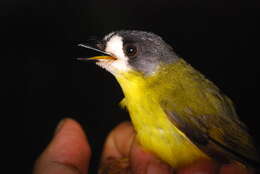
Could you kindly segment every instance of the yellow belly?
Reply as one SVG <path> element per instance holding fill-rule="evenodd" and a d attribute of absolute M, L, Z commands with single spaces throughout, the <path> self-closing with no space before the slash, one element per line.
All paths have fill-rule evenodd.
<path fill-rule="evenodd" d="M 145 77 L 135 72 L 129 73 L 131 72 L 116 77 L 123 90 L 125 97 L 121 104 L 127 107 L 131 117 L 134 126 L 137 133 L 137 137 L 141 145 L 146 149 L 157 155 L 160 158 L 175 168 L 183 167 L 201 158 L 210 158 L 204 153 L 186 137 L 186 135 L 176 128 L 165 113 L 160 104 L 161 99 L 171 97 L 174 101 L 177 94 L 178 99 L 184 100 L 178 95 L 182 93 L 182 88 L 174 87 L 170 86 L 167 80 L 172 81 L 171 77 L 176 77 L 170 74 L 169 78 L 159 78 L 165 75 L 161 74 L 156 76 Z M 175 109 L 181 110 L 183 105 L 181 105 Z M 166 82 L 161 79 L 166 79 Z"/>
<path fill-rule="evenodd" d="M 177 168 L 190 164 L 196 160 L 203 158 L 210 158 L 204 153 L 185 136 L 181 131 L 177 129 L 174 125 L 168 118 L 160 106 L 150 101 L 145 101 L 147 102 L 141 101 L 127 104 L 128 110 L 129 110 L 132 121 L 137 132 L 137 136 L 138 140 L 143 147 L 149 151 L 155 154 L 161 159 L 171 165 L 172 167 Z"/>

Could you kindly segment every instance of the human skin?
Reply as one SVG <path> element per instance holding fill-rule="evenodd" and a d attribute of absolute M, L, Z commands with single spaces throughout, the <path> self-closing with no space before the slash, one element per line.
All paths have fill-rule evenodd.
<path fill-rule="evenodd" d="M 213 161 L 205 160 L 198 161 L 191 166 L 176 171 L 169 166 L 158 159 L 153 155 L 141 148 L 135 138 L 135 132 L 130 122 L 123 122 L 113 129 L 108 136 L 104 145 L 101 161 L 101 166 L 105 166 L 111 163 L 111 159 L 116 160 L 124 158 L 128 158 L 131 167 L 124 171 L 122 170 L 123 173 L 132 174 L 171 174 L 175 172 L 178 174 L 193 174 L 197 173 L 204 174 L 250 174 L 246 169 L 233 164 L 225 165 L 221 166 Z M 66 118 L 60 122 L 56 129 L 54 136 L 50 143 L 36 161 L 35 164 L 33 174 L 87 174 L 88 172 L 89 163 L 91 156 L 91 149 L 89 145 L 87 137 L 79 123 L 72 119 Z"/>

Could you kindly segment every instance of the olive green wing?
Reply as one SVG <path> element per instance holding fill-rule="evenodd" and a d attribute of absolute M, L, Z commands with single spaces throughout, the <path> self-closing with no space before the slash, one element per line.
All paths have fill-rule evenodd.
<path fill-rule="evenodd" d="M 219 161 L 224 163 L 232 161 L 238 161 L 249 166 L 255 167 L 260 165 L 256 150 L 253 145 L 251 138 L 247 131 L 245 126 L 239 120 L 234 117 L 231 120 L 230 117 L 224 117 L 216 118 L 220 116 L 208 115 L 194 116 L 190 115 L 182 116 L 179 115 L 173 111 L 165 109 L 165 111 L 169 118 L 175 126 L 179 129 L 195 144 L 203 151 L 215 159 Z"/>
<path fill-rule="evenodd" d="M 217 160 L 226 162 L 233 161 L 238 161 L 245 164 L 260 166 L 259 159 L 255 148 L 252 142 L 251 137 L 248 133 L 247 128 L 239 119 L 230 99 L 223 94 L 221 92 L 212 82 L 208 80 L 199 72 L 186 63 L 184 62 L 178 70 L 174 71 L 174 75 L 169 76 L 169 81 L 172 81 L 171 86 L 166 89 L 160 98 L 160 105 L 174 125 L 184 133 L 195 144 L 203 151 Z"/>

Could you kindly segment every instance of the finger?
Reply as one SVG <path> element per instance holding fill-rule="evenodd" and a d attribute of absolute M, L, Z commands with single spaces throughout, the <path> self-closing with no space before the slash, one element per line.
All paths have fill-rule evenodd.
<path fill-rule="evenodd" d="M 172 169 L 167 165 L 163 163 L 150 153 L 144 150 L 143 149 L 135 140 L 135 132 L 133 127 L 130 122 L 125 122 L 123 123 L 122 123 L 113 130 L 112 130 L 107 139 L 104 148 L 102 156 L 101 164 L 105 164 L 107 162 L 112 159 L 116 159 L 129 158 L 131 170 L 133 174 L 151 174 L 156 173 L 165 174 L 172 173 Z"/>
<path fill-rule="evenodd" d="M 58 173 L 67 174 L 86 174 L 88 167 L 91 154 L 91 150 L 84 132 L 79 124 L 75 121 L 71 119 L 64 119 L 58 126 L 54 137 L 48 146 L 45 150 L 40 156 L 36 162 L 34 170 L 34 174 L 60 174 Z"/>
<path fill-rule="evenodd" d="M 211 160 L 206 159 L 202 159 L 189 166 L 179 170 L 178 173 L 179 174 L 217 174 L 219 171 L 219 164 Z"/>
<path fill-rule="evenodd" d="M 115 128 L 114 128 L 108 136 L 104 145 L 103 151 L 101 159 L 101 163 L 108 159 L 114 158 L 117 159 L 125 157 L 128 157 L 129 155 L 130 148 L 133 141 L 134 135 L 135 137 L 135 132 L 131 123 L 129 122 L 124 122 L 120 124 Z"/>
<path fill-rule="evenodd" d="M 130 161 L 131 169 L 133 174 L 171 174 L 173 173 L 173 169 L 167 164 L 158 159 L 156 156 L 149 152 L 145 150 L 139 145 L 137 141 L 134 141 L 131 149 L 130 156 Z"/>
<path fill-rule="evenodd" d="M 252 174 L 255 172 L 251 171 L 245 167 L 237 164 L 228 164 L 223 166 L 222 166 L 220 170 L 220 174 Z"/>

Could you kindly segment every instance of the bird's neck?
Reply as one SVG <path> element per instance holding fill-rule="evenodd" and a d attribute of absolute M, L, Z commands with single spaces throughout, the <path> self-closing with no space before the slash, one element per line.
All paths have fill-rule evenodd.
<path fill-rule="evenodd" d="M 180 79 L 179 81 L 180 76 L 181 76 L 187 72 L 184 71 L 187 71 L 187 67 L 191 67 L 182 59 L 179 59 L 179 60 L 171 64 L 166 64 L 159 67 L 157 71 L 153 74 L 148 76 L 146 76 L 141 73 L 132 71 L 133 72 L 129 72 L 119 75 L 121 76 L 116 76 L 116 78 L 120 85 L 126 98 L 131 97 L 129 98 L 134 97 L 140 93 L 140 94 L 148 92 L 149 90 L 158 91 L 158 94 L 163 91 L 166 92 L 168 88 L 172 88 L 170 89 L 173 90 L 174 86 L 179 86 Z"/>

